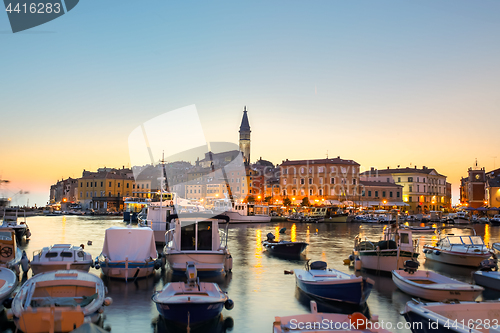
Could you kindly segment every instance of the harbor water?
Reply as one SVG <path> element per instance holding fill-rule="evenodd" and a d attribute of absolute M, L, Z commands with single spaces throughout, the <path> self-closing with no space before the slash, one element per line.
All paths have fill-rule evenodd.
<path fill-rule="evenodd" d="M 271 332 L 275 316 L 284 316 L 308 313 L 310 299 L 296 288 L 294 275 L 285 275 L 284 271 L 303 267 L 307 259 L 327 261 L 329 267 L 353 274 L 353 268 L 342 264 L 351 253 L 354 239 L 358 234 L 371 240 L 379 240 L 384 226 L 379 224 L 339 223 L 302 223 L 280 222 L 264 224 L 231 224 L 229 228 L 229 241 L 228 246 L 233 258 L 233 270 L 229 275 L 209 280 L 218 283 L 234 302 L 234 308 L 230 311 L 223 309 L 222 317 L 198 330 L 202 332 L 220 332 L 229 331 L 241 333 Z M 168 271 L 158 272 L 152 277 L 131 282 L 103 278 L 114 304 L 105 308 L 104 326 L 110 327 L 112 332 L 177 332 L 183 329 L 166 324 L 161 320 L 151 297 L 155 290 L 161 290 L 173 277 Z M 32 234 L 30 241 L 20 244 L 20 248 L 26 251 L 31 260 L 34 251 L 51 244 L 62 243 L 76 245 L 85 244 L 85 250 L 91 253 L 94 258 L 100 254 L 103 244 L 105 231 L 108 227 L 125 225 L 121 217 L 75 216 L 37 216 L 26 219 Z M 375 280 L 375 286 L 365 306 L 359 307 L 344 304 L 318 302 L 319 311 L 350 313 L 357 311 L 370 315 L 378 315 L 380 321 L 392 326 L 389 330 L 393 332 L 411 332 L 404 325 L 405 321 L 400 312 L 412 297 L 398 290 L 389 275 L 362 272 L 361 274 Z M 309 245 L 300 259 L 290 259 L 275 257 L 265 251 L 261 243 L 269 232 L 273 232 L 279 240 L 306 241 Z M 419 259 L 422 269 L 428 269 L 465 282 L 471 282 L 473 269 L 427 261 L 421 252 Z M 485 244 L 500 242 L 500 228 L 484 224 L 474 224 L 475 233 L 484 237 Z M 437 234 L 413 234 L 420 241 L 420 251 L 423 245 L 437 240 Z M 15 332 L 15 326 L 2 318 L 0 332 Z M 485 299 L 496 299 L 500 297 L 500 293 L 486 290 L 480 298 Z M 454 229 L 455 235 L 468 234 L 468 231 Z M 91 268 L 91 273 L 100 275 L 100 271 Z M 286 227 L 286 234 L 279 234 L 279 230 Z M 86 245 L 90 239 L 93 245 Z"/>

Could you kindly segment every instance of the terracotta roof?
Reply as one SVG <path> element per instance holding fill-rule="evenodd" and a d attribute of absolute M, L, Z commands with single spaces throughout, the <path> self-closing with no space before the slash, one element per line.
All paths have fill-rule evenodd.
<path fill-rule="evenodd" d="M 352 160 L 346 160 L 342 159 L 339 157 L 335 158 L 322 159 L 308 160 L 286 160 L 282 162 L 281 166 L 292 165 L 302 165 L 306 164 L 310 165 L 323 164 L 338 164 L 355 165 L 359 166 L 360 165 L 356 162 Z"/>
<path fill-rule="evenodd" d="M 361 175 L 363 176 L 373 174 L 373 173 L 377 174 L 396 174 L 401 173 L 399 174 L 408 173 L 415 173 L 430 174 L 433 170 L 436 174 L 436 175 L 445 177 L 445 176 L 438 173 L 435 169 L 431 168 L 424 168 L 420 169 L 416 168 L 412 168 L 406 167 L 407 168 L 386 169 L 378 169 L 368 170 L 360 174 Z"/>

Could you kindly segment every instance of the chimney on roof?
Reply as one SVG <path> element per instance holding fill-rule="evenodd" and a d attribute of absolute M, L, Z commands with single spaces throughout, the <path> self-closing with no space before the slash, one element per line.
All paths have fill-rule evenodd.
<path fill-rule="evenodd" d="M 417 169 L 417 166 L 415 164 L 415 169 Z"/>
<path fill-rule="evenodd" d="M 423 166 L 423 170 L 427 170 L 427 167 L 425 166 Z"/>
<path fill-rule="evenodd" d="M 387 169 L 389 169 L 389 166 L 387 166 Z"/>
<path fill-rule="evenodd" d="M 372 166 L 370 171 L 374 172 L 372 171 L 374 171 L 374 166 L 373 168 Z"/>
<path fill-rule="evenodd" d="M 336 157 L 339 159 L 340 159 L 340 156 Z"/>

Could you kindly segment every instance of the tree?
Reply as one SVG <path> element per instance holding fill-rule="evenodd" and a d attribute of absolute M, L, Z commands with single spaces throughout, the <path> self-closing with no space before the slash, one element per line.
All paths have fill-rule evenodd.
<path fill-rule="evenodd" d="M 302 200 L 302 201 L 301 205 L 304 206 L 310 206 L 310 203 L 308 197 L 304 197 Z"/>
<path fill-rule="evenodd" d="M 251 195 L 247 197 L 247 202 L 250 203 L 255 202 L 255 197 Z"/>
<path fill-rule="evenodd" d="M 283 205 L 286 206 L 290 206 L 291 204 L 291 200 L 287 197 L 286 196 L 283 200 Z"/>

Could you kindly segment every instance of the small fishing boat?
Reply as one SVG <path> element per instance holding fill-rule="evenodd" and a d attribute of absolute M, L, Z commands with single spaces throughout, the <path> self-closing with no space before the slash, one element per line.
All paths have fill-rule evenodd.
<path fill-rule="evenodd" d="M 457 236 L 453 234 L 443 234 L 443 230 L 444 230 L 450 227 L 444 227 L 439 229 L 440 239 L 435 246 L 431 245 L 424 245 L 423 252 L 428 260 L 432 260 L 454 265 L 478 267 L 483 260 L 487 259 L 491 256 L 491 252 L 484 243 L 482 238 L 476 235 L 476 233 L 474 229 L 470 227 L 462 228 L 463 229 L 468 229 L 473 231 L 473 235 L 467 236 Z"/>
<path fill-rule="evenodd" d="M 473 273 L 474 280 L 477 284 L 491 289 L 500 290 L 500 272 L 498 271 L 477 271 Z"/>
<path fill-rule="evenodd" d="M 102 252 L 96 260 L 95 269 L 101 269 L 104 275 L 114 278 L 125 279 L 125 280 L 145 277 L 153 274 L 155 269 L 159 269 L 161 266 L 157 253 L 152 229 L 148 228 L 112 227 L 105 230 L 105 238 Z"/>
<path fill-rule="evenodd" d="M 199 282 L 197 274 L 196 266 L 194 262 L 187 262 L 186 267 L 187 283 L 181 282 L 172 282 L 167 284 L 161 292 L 157 292 L 153 294 L 152 299 L 155 303 L 160 314 L 167 320 L 188 324 L 207 321 L 212 318 L 219 316 L 224 306 L 228 310 L 233 309 L 234 303 L 228 297 L 227 293 L 222 291 L 216 283 L 210 282 Z"/>
<path fill-rule="evenodd" d="M 8 228 L 14 230 L 18 243 L 24 238 L 28 239 L 32 235 L 26 222 L 26 213 L 23 209 L 24 215 L 24 221 L 18 223 L 18 221 L 20 210 L 17 208 L 5 208 L 3 212 L 3 221 L 0 227 L 0 231 L 5 228 Z"/>
<path fill-rule="evenodd" d="M 495 214 L 497 215 L 493 215 L 495 216 L 489 220 L 489 223 L 493 225 L 500 225 L 500 214 Z"/>
<path fill-rule="evenodd" d="M 167 217 L 167 222 L 172 223 L 173 228 L 167 231 L 165 238 L 166 245 L 163 252 L 173 272 L 177 274 L 184 274 L 186 267 L 186 263 L 191 261 L 195 263 L 198 273 L 205 276 L 213 275 L 219 275 L 232 270 L 232 258 L 227 245 L 228 239 L 228 227 L 229 217 L 222 215 L 218 215 L 214 216 L 206 213 L 189 213 L 187 214 L 171 215 Z M 225 224 L 225 231 L 220 227 L 219 223 Z"/>
<path fill-rule="evenodd" d="M 295 333 L 337 333 L 341 332 L 364 333 L 391 333 L 387 330 L 383 329 L 377 320 L 378 316 L 373 315 L 371 319 L 366 318 L 362 313 L 356 312 L 350 315 L 333 313 L 319 313 L 317 309 L 317 305 L 315 301 L 310 301 L 310 314 L 294 315 L 290 316 L 276 317 L 273 326 L 273 333 L 286 333 L 290 332 Z"/>
<path fill-rule="evenodd" d="M 86 272 L 72 270 L 68 271 L 55 271 L 38 274 L 25 282 L 14 298 L 11 308 L 8 313 L 8 317 L 12 317 L 17 328 L 26 333 L 59 332 L 69 332 L 87 322 L 95 323 L 100 319 L 104 305 L 111 305 L 112 299 L 105 297 L 105 287 L 101 279 L 94 275 Z"/>
<path fill-rule="evenodd" d="M 8 268 L 12 270 L 18 274 L 20 273 L 20 268 L 22 257 L 22 252 L 17 246 L 15 231 L 11 228 L 0 228 L 0 267 L 4 267 Z"/>
<path fill-rule="evenodd" d="M 267 239 L 262 242 L 263 246 L 272 254 L 285 255 L 296 256 L 300 254 L 309 244 L 305 242 L 295 242 L 280 240 L 282 241 L 275 241 L 275 236 L 271 233 L 267 233 Z"/>
<path fill-rule="evenodd" d="M 11 270 L 6 268 L 0 267 L 0 313 L 3 308 L 3 301 L 9 298 L 12 293 L 17 286 L 17 275 Z"/>
<path fill-rule="evenodd" d="M 383 240 L 370 242 L 369 240 L 356 236 L 353 252 L 353 258 L 359 258 L 364 269 L 379 271 L 390 272 L 393 270 L 404 269 L 404 262 L 408 260 L 417 260 L 419 253 L 419 243 L 418 239 L 412 239 L 412 230 L 403 229 L 399 228 L 396 223 L 389 227 L 385 227 L 383 233 Z"/>
<path fill-rule="evenodd" d="M 296 285 L 307 294 L 329 300 L 358 304 L 363 304 L 369 296 L 374 284 L 374 280 L 364 277 L 347 274 L 337 270 L 327 268 L 327 263 L 322 261 L 317 261 L 310 264 L 308 260 L 305 266 L 305 270 L 299 269 L 294 270 L 296 279 Z"/>
<path fill-rule="evenodd" d="M 448 299 L 457 299 L 461 301 L 474 301 L 480 295 L 484 288 L 455 280 L 431 271 L 420 270 L 416 270 L 417 265 L 411 265 L 416 262 L 410 262 L 405 263 L 405 270 L 396 270 L 392 271 L 392 278 L 397 287 L 406 293 L 413 296 L 433 301 L 442 301 Z"/>
<path fill-rule="evenodd" d="M 33 258 L 30 264 L 34 276 L 35 275 L 44 272 L 58 270 L 68 270 L 73 269 L 88 272 L 90 268 L 94 263 L 91 254 L 84 251 L 82 247 L 78 246 L 72 246 L 69 244 L 56 244 L 49 247 L 44 247 L 43 249 L 35 251 L 33 254 Z"/>
<path fill-rule="evenodd" d="M 410 328 L 413 333 L 441 333 L 445 332 L 468 333 L 478 333 L 497 332 L 497 327 L 500 320 L 500 301 L 468 302 L 463 302 L 452 300 L 444 302 L 429 303 L 425 303 L 415 300 L 407 302 L 401 314 L 404 316 L 407 322 L 411 323 Z"/>

